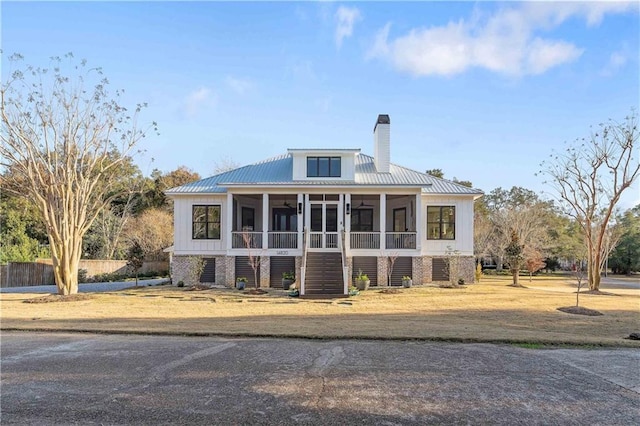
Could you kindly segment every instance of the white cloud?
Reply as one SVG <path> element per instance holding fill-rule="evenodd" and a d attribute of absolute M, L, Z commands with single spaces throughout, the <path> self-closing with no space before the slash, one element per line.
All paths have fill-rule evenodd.
<path fill-rule="evenodd" d="M 227 76 L 226 80 L 226 84 L 235 92 L 241 95 L 244 94 L 253 87 L 253 83 L 249 80 L 235 77 L 231 76 Z"/>
<path fill-rule="evenodd" d="M 544 38 L 538 34 L 555 28 L 571 17 L 583 17 L 590 26 L 599 24 L 607 13 L 622 13 L 634 8 L 635 3 L 547 2 L 534 2 L 500 9 L 490 16 L 476 9 L 469 20 L 450 21 L 447 25 L 413 29 L 406 34 L 389 40 L 390 24 L 385 25 L 377 34 L 366 58 L 379 58 L 390 62 L 399 70 L 416 76 L 439 75 L 449 76 L 462 73 L 471 68 L 482 68 L 505 75 L 517 76 L 541 74 L 554 67 L 575 61 L 585 50 L 567 41 Z"/>
<path fill-rule="evenodd" d="M 187 117 L 192 118 L 196 116 L 203 109 L 215 105 L 215 99 L 210 89 L 206 87 L 200 87 L 187 95 L 184 100 L 184 112 Z"/>
<path fill-rule="evenodd" d="M 337 47 L 340 48 L 344 38 L 352 36 L 355 23 L 362 18 L 359 9 L 340 6 L 335 14 L 335 18 L 337 22 L 337 25 L 335 33 L 335 38 Z"/>
<path fill-rule="evenodd" d="M 611 54 L 607 63 L 601 71 L 601 75 L 606 76 L 610 76 L 615 74 L 619 70 L 625 66 L 629 60 L 629 55 L 626 48 L 615 52 Z"/>

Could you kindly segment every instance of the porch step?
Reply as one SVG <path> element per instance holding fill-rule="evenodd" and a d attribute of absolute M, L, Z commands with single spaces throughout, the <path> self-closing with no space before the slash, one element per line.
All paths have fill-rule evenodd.
<path fill-rule="evenodd" d="M 342 258 L 341 253 L 331 252 L 308 252 L 305 277 L 305 296 L 326 295 L 343 295 L 344 292 L 342 270 Z"/>

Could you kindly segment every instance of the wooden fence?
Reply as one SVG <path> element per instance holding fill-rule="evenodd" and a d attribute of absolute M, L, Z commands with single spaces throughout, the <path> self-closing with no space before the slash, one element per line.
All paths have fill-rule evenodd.
<path fill-rule="evenodd" d="M 11 262 L 6 265 L 0 265 L 0 287 L 15 287 L 45 285 L 51 285 L 55 283 L 51 259 L 37 259 L 36 262 Z M 125 260 L 80 260 L 79 269 L 87 271 L 86 278 L 92 278 L 98 275 L 108 273 L 115 273 L 124 275 L 130 273 Z M 165 272 L 169 270 L 169 263 L 166 261 L 152 261 L 150 262 L 145 262 L 139 272 L 143 274 L 150 272 Z"/>

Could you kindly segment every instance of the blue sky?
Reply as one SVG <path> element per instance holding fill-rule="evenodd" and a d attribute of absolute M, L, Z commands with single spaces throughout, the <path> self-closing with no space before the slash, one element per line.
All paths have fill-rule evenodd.
<path fill-rule="evenodd" d="M 211 175 L 216 161 L 225 157 L 244 165 L 286 152 L 287 148 L 317 147 L 362 148 L 364 153 L 373 154 L 372 128 L 379 113 L 391 115 L 392 161 L 417 170 L 442 168 L 446 177 L 469 180 L 486 192 L 498 187 L 522 186 L 539 192 L 547 189 L 534 174 L 553 148 L 589 134 L 589 128 L 609 118 L 621 120 L 639 103 L 639 10 L 635 3 L 555 2 L 520 3 L 466 2 L 277 2 L 241 3 L 207 2 L 178 3 L 164 2 L 1 2 L 2 46 L 5 54 L 22 52 L 27 63 L 47 65 L 49 56 L 71 53 L 103 68 L 113 88 L 126 88 L 126 102 L 149 102 L 144 118 L 158 122 L 161 134 L 144 141 L 145 154 L 137 160 L 145 174 L 155 167 L 167 172 L 183 164 L 205 176 Z M 624 208 L 640 202 L 638 183 L 624 197 Z"/>

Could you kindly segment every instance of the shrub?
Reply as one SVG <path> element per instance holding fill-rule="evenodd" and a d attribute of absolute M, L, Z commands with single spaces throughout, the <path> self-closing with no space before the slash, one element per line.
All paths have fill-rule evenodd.
<path fill-rule="evenodd" d="M 87 275 L 88 271 L 85 269 L 79 269 L 78 272 L 78 282 L 80 283 L 84 283 L 88 282 L 88 278 Z"/>
<path fill-rule="evenodd" d="M 465 280 L 463 278 L 459 278 L 458 281 L 458 285 L 463 285 L 465 284 Z"/>
<path fill-rule="evenodd" d="M 129 275 L 127 274 L 120 274 L 113 272 L 115 273 L 107 273 L 99 274 L 94 276 L 94 281 L 97 282 L 107 282 L 122 281 L 129 277 Z"/>
<path fill-rule="evenodd" d="M 283 272 L 282 275 L 282 279 L 287 280 L 295 280 L 295 273 L 292 271 L 288 271 L 290 272 Z"/>
<path fill-rule="evenodd" d="M 482 267 L 480 263 L 478 263 L 476 267 L 475 274 L 475 282 L 479 283 L 480 282 L 483 275 Z"/>

